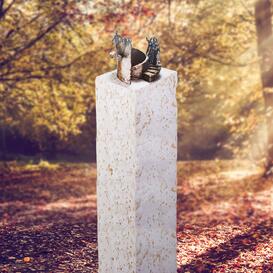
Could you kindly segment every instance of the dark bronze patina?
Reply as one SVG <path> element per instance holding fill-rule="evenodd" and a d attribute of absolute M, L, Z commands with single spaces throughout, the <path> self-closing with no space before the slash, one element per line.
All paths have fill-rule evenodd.
<path fill-rule="evenodd" d="M 115 52 L 112 52 L 109 54 L 117 60 L 117 77 L 122 81 L 126 83 L 131 83 L 131 79 L 132 80 L 142 79 L 149 82 L 155 81 L 159 76 L 160 71 L 161 67 L 160 60 L 160 50 L 158 40 L 154 37 L 147 39 L 148 43 L 148 47 L 146 53 L 143 52 L 135 48 L 132 48 L 131 41 L 129 38 L 122 37 L 116 33 L 113 39 L 113 41 L 115 48 Z"/>

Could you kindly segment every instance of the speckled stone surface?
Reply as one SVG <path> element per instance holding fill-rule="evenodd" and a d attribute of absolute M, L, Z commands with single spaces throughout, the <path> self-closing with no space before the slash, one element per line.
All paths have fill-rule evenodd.
<path fill-rule="evenodd" d="M 155 82 L 149 83 L 141 80 L 128 85 L 121 82 L 116 78 L 116 71 L 109 72 L 96 78 L 97 143 L 97 192 L 99 273 L 176 273 L 176 165 L 177 153 L 177 115 L 176 96 L 177 72 L 162 68 L 159 79 Z"/>

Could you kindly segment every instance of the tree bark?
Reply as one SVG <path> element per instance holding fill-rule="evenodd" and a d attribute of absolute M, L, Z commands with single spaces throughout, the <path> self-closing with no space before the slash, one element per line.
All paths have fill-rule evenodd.
<path fill-rule="evenodd" d="M 261 78 L 263 90 L 263 94 L 265 106 L 265 112 L 267 131 L 267 146 L 266 165 L 265 174 L 270 174 L 273 164 L 273 47 L 272 24 L 271 0 L 258 0 L 255 5 L 255 21 L 257 37 L 257 42 L 258 54 L 261 60 L 260 63 Z"/>
<path fill-rule="evenodd" d="M 0 152 L 1 158 L 2 160 L 6 160 L 7 159 L 6 138 L 6 129 L 4 124 L 2 128 L 0 126 L 1 130 L 1 154 Z"/>

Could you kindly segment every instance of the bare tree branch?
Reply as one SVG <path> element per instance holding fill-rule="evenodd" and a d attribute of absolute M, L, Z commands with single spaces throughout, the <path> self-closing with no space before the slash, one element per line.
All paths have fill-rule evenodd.
<path fill-rule="evenodd" d="M 0 77 L 0 82 L 13 82 L 26 81 L 32 79 L 42 79 L 46 78 L 45 75 L 32 75 L 28 76 L 20 77 L 10 78 L 7 77 L 6 79 L 5 77 L 1 78 Z"/>
<path fill-rule="evenodd" d="M 64 64 L 57 64 L 51 63 L 47 65 L 49 66 L 40 69 L 34 70 L 29 69 L 25 69 L 10 71 L 5 72 L 7 73 L 0 74 L 0 82 L 9 82 L 16 81 L 14 82 L 24 81 L 24 79 L 28 79 L 26 80 L 33 79 L 54 78 L 54 76 L 50 76 L 48 72 L 55 70 L 59 71 L 60 70 L 66 69 L 72 66 L 87 55 L 91 53 L 93 54 L 94 53 L 89 51 L 77 57 L 68 63 Z"/>
<path fill-rule="evenodd" d="M 16 59 L 22 55 L 22 53 L 33 46 L 45 36 L 49 33 L 56 28 L 56 26 L 60 24 L 65 17 L 65 14 L 63 14 L 58 20 L 54 22 L 43 31 L 36 36 L 36 37 L 32 39 L 24 46 L 18 49 L 14 54 L 10 56 L 6 59 L 1 62 L 0 63 L 0 68 L 8 64 L 12 61 Z"/>
<path fill-rule="evenodd" d="M 224 60 L 224 59 L 209 55 L 205 55 L 201 57 L 203 57 L 203 58 L 213 62 L 218 63 L 222 65 L 236 67 L 246 67 L 246 66 L 254 64 L 259 62 L 259 60 L 253 60 L 252 62 L 244 63 L 239 63 L 233 60 L 227 61 Z"/>
<path fill-rule="evenodd" d="M 2 13 L 4 4 L 4 0 L 0 0 L 0 15 Z"/>
<path fill-rule="evenodd" d="M 42 16 L 42 13 L 39 13 L 30 20 L 26 23 L 21 26 L 18 25 L 16 28 L 12 29 L 7 33 L 5 38 L 7 39 L 10 38 L 16 34 L 23 29 L 35 22 Z"/>
<path fill-rule="evenodd" d="M 11 2 L 4 10 L 4 0 L 0 0 L 0 20 L 2 19 L 11 8 L 14 4 L 15 4 L 16 0 L 11 1 Z"/>
<path fill-rule="evenodd" d="M 251 11 L 247 6 L 244 1 L 240 0 L 241 5 L 242 5 L 251 17 L 254 17 L 254 12 Z"/>

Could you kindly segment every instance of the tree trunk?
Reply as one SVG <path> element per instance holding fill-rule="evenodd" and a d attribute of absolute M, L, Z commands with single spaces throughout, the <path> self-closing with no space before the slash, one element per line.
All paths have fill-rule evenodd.
<path fill-rule="evenodd" d="M 273 47 L 272 24 L 271 0 L 258 0 L 255 5 L 255 19 L 257 38 L 257 42 L 258 54 L 261 60 L 260 62 L 261 78 L 263 90 L 263 94 L 265 106 L 265 112 L 267 131 L 267 144 L 266 167 L 265 174 L 270 174 L 273 164 Z"/>
<path fill-rule="evenodd" d="M 4 124 L 1 128 L 0 126 L 1 130 L 1 151 L 0 155 L 2 160 L 6 160 L 7 158 L 7 154 L 6 139 L 6 129 Z"/>

